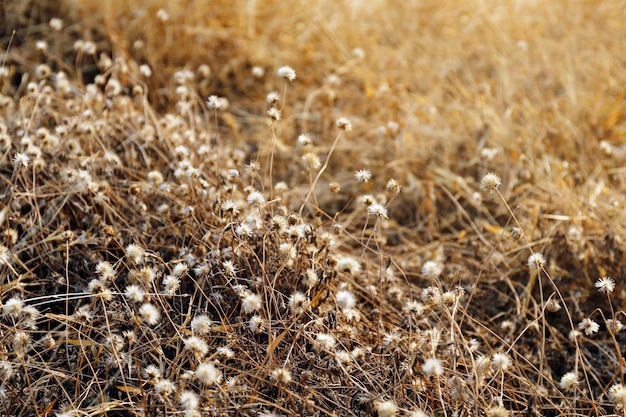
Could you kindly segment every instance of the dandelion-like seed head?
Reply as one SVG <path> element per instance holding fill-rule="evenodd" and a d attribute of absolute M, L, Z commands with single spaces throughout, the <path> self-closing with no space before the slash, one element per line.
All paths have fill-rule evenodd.
<path fill-rule="evenodd" d="M 354 175 L 355 179 L 359 182 L 363 182 L 365 183 L 369 181 L 372 177 L 372 172 L 368 169 L 362 169 L 357 171 L 356 171 Z"/>
<path fill-rule="evenodd" d="M 14 318 L 18 318 L 22 312 L 24 307 L 24 303 L 22 299 L 16 296 L 15 296 L 7 300 L 3 305 L 3 310 L 5 314 L 10 316 Z"/>
<path fill-rule="evenodd" d="M 536 269 L 540 268 L 544 266 L 546 262 L 546 258 L 540 253 L 539 252 L 535 252 L 529 256 L 527 263 L 529 268 L 532 269 Z"/>
<path fill-rule="evenodd" d="M 368 214 L 383 219 L 388 219 L 388 212 L 387 208 L 383 205 L 377 202 L 373 203 L 367 207 Z"/>
<path fill-rule="evenodd" d="M 294 81 L 297 77 L 296 73 L 294 69 L 288 66 L 284 66 L 279 68 L 277 72 L 278 76 L 284 78 L 289 81 Z"/>
<path fill-rule="evenodd" d="M 181 392 L 179 398 L 179 402 L 185 410 L 196 410 L 199 405 L 199 398 L 197 394 L 190 390 L 186 390 Z"/>
<path fill-rule="evenodd" d="M 193 353 L 198 357 L 203 357 L 207 354 L 209 349 L 208 345 L 204 340 L 196 336 L 192 336 L 184 340 L 185 348 Z"/>
<path fill-rule="evenodd" d="M 394 401 L 390 400 L 380 401 L 375 404 L 376 412 L 377 410 L 378 417 L 394 417 L 398 411 L 398 407 Z"/>
<path fill-rule="evenodd" d="M 202 363 L 196 368 L 195 373 L 196 378 L 203 383 L 210 386 L 213 385 L 219 385 L 222 380 L 222 374 L 212 362 Z"/>
<path fill-rule="evenodd" d="M 435 261 L 428 261 L 424 263 L 422 269 L 422 273 L 425 277 L 430 278 L 438 278 L 443 271 L 444 267 L 442 263 Z"/>
<path fill-rule="evenodd" d="M 289 384 L 292 380 L 292 374 L 287 368 L 281 367 L 272 370 L 270 374 L 270 378 L 274 381 L 281 384 L 285 385 Z"/>
<path fill-rule="evenodd" d="M 157 307 L 150 303 L 145 303 L 140 307 L 139 312 L 142 318 L 147 324 L 152 325 L 156 325 L 159 321 L 161 316 L 159 311 Z"/>
<path fill-rule="evenodd" d="M 269 116 L 272 121 L 277 121 L 281 120 L 282 115 L 280 110 L 275 107 L 272 107 L 267 110 L 268 117 Z"/>
<path fill-rule="evenodd" d="M 606 276 L 600 278 L 596 281 L 595 286 L 597 288 L 599 292 L 604 293 L 612 293 L 614 290 L 616 285 L 614 280 L 610 277 Z"/>
<path fill-rule="evenodd" d="M 561 378 L 559 384 L 560 388 L 565 391 L 573 391 L 577 387 L 579 382 L 578 378 L 578 374 L 572 371 L 564 374 Z"/>
<path fill-rule="evenodd" d="M 488 173 L 482 178 L 480 186 L 483 190 L 489 192 L 487 193 L 492 193 L 496 191 L 501 184 L 501 178 L 494 173 Z"/>
<path fill-rule="evenodd" d="M 422 370 L 427 377 L 440 376 L 443 374 L 444 370 L 443 365 L 441 360 L 434 358 L 427 358 L 422 366 Z"/>
<path fill-rule="evenodd" d="M 211 329 L 213 325 L 213 322 L 207 314 L 203 314 L 193 318 L 190 325 L 191 329 L 195 334 L 200 335 L 204 335 L 210 333 Z"/>
<path fill-rule="evenodd" d="M 617 410 L 620 411 L 626 409 L 626 386 L 623 384 L 614 384 L 609 390 L 609 396 Z"/>
<path fill-rule="evenodd" d="M 13 158 L 13 162 L 14 166 L 16 169 L 23 168 L 27 167 L 30 162 L 30 158 L 27 154 L 19 152 L 14 154 Z"/>
<path fill-rule="evenodd" d="M 342 310 L 351 309 L 355 307 L 356 303 L 356 299 L 353 293 L 347 290 L 339 290 L 336 295 L 336 300 L 337 304 Z"/>
<path fill-rule="evenodd" d="M 241 301 L 241 307 L 243 314 L 247 314 L 255 312 L 261 309 L 262 305 L 262 300 L 260 296 L 255 293 L 247 292 L 243 297 Z"/>
<path fill-rule="evenodd" d="M 587 317 L 588 318 L 585 318 L 580 322 L 578 326 L 579 330 L 583 331 L 587 336 L 589 336 L 599 331 L 599 324 Z"/>
<path fill-rule="evenodd" d="M 336 126 L 341 130 L 347 131 L 351 131 L 352 129 L 352 125 L 349 119 L 348 119 L 344 117 L 341 117 L 336 120 Z"/>
<path fill-rule="evenodd" d="M 511 367 L 511 360 L 508 354 L 502 352 L 498 352 L 494 353 L 491 359 L 491 365 L 494 371 L 504 371 Z"/>

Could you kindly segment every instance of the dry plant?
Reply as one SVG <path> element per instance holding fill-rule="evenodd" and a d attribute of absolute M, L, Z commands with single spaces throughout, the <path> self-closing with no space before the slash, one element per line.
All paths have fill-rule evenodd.
<path fill-rule="evenodd" d="M 256 1 L 9 1 L 1 5 L 0 131 L 0 414 L 20 416 L 403 416 L 585 416 L 624 415 L 626 403 L 622 324 L 626 294 L 623 284 L 625 128 L 624 1 L 516 1 L 474 0 L 386 2 L 381 0 Z"/>

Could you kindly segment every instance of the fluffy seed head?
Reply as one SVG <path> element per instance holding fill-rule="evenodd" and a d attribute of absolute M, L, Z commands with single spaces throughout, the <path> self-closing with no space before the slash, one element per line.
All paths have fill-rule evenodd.
<path fill-rule="evenodd" d="M 622 384 L 614 384 L 609 390 L 609 395 L 614 405 L 618 411 L 626 409 L 626 386 Z"/>
<path fill-rule="evenodd" d="M 288 66 L 284 66 L 279 68 L 277 72 L 279 77 L 285 78 L 289 81 L 294 81 L 296 78 L 296 73 L 294 69 Z"/>
<path fill-rule="evenodd" d="M 217 385 L 221 383 L 222 379 L 222 375 L 220 371 L 216 367 L 213 363 L 209 362 L 210 363 L 203 363 L 198 366 L 195 371 L 195 375 L 198 380 L 207 385 Z"/>
<path fill-rule="evenodd" d="M 356 299 L 353 293 L 347 290 L 339 290 L 336 295 L 336 301 L 338 306 L 343 310 L 354 308 L 356 304 Z"/>
<path fill-rule="evenodd" d="M 559 386 L 562 390 L 567 391 L 571 391 L 575 389 L 578 385 L 579 381 L 578 380 L 578 374 L 575 372 L 566 372 L 561 378 L 559 384 Z"/>
<path fill-rule="evenodd" d="M 363 169 L 356 171 L 354 176 L 357 181 L 366 183 L 367 182 L 371 179 L 372 175 L 371 171 L 368 169 Z"/>
<path fill-rule="evenodd" d="M 18 318 L 22 311 L 24 307 L 24 303 L 22 299 L 16 296 L 6 301 L 3 306 L 3 310 L 5 314 L 10 316 L 14 318 Z"/>
<path fill-rule="evenodd" d="M 604 293 L 612 293 L 614 290 L 616 285 L 614 280 L 610 277 L 606 276 L 598 279 L 595 285 L 599 292 Z"/>
<path fill-rule="evenodd" d="M 589 336 L 599 331 L 599 324 L 589 318 L 584 318 L 579 324 L 578 326 L 579 330 L 584 331 L 587 336 Z"/>
<path fill-rule="evenodd" d="M 179 402 L 185 410 L 194 410 L 198 408 L 199 404 L 199 399 L 196 393 L 190 390 L 186 390 L 180 393 Z"/>
<path fill-rule="evenodd" d="M 489 193 L 495 192 L 501 184 L 501 180 L 500 177 L 493 173 L 488 173 L 482 178 L 481 183 L 481 188 Z"/>
<path fill-rule="evenodd" d="M 376 404 L 376 410 L 379 417 L 394 417 L 398 411 L 398 407 L 393 400 L 388 400 L 386 401 L 381 401 Z"/>
<path fill-rule="evenodd" d="M 494 371 L 504 371 L 509 368 L 511 364 L 511 360 L 509 356 L 505 353 L 501 352 L 497 352 L 492 356 L 491 365 Z"/>
<path fill-rule="evenodd" d="M 529 256 L 527 263 L 528 263 L 528 267 L 531 269 L 537 269 L 542 267 L 544 266 L 546 262 L 546 258 L 540 253 L 539 252 L 535 252 Z"/>
<path fill-rule="evenodd" d="M 190 351 L 194 353 L 198 357 L 204 357 L 208 352 L 208 344 L 204 340 L 196 336 L 192 336 L 184 340 L 185 348 Z"/>
<path fill-rule="evenodd" d="M 246 314 L 252 313 L 261 309 L 262 303 L 261 297 L 257 294 L 248 292 L 249 293 L 245 294 L 241 301 L 241 308 L 243 313 Z"/>
<path fill-rule="evenodd" d="M 152 325 L 156 325 L 159 321 L 161 316 L 159 311 L 157 307 L 150 303 L 145 303 L 140 307 L 139 312 L 142 318 L 147 324 Z"/>
<path fill-rule="evenodd" d="M 192 320 L 190 326 L 193 332 L 198 335 L 203 335 L 208 334 L 211 330 L 213 323 L 209 316 L 205 314 L 194 317 Z"/>
<path fill-rule="evenodd" d="M 292 380 L 292 376 L 290 371 L 287 368 L 281 367 L 272 370 L 270 374 L 270 378 L 274 381 L 285 385 L 289 384 Z"/>
<path fill-rule="evenodd" d="M 425 360 L 424 364 L 422 366 L 422 370 L 426 376 L 430 377 L 434 376 L 438 376 L 442 375 L 444 371 L 443 366 L 441 360 L 434 358 L 430 358 Z"/>

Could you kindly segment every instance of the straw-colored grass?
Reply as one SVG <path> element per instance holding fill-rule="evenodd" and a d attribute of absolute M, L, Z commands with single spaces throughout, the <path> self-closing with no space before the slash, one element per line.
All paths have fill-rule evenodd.
<path fill-rule="evenodd" d="M 621 324 L 626 293 L 623 287 L 626 134 L 625 1 L 370 0 L 264 1 L 9 1 L 0 6 L 2 57 L 0 71 L 0 415 L 31 416 L 257 416 L 586 416 L 623 415 L 626 402 Z"/>

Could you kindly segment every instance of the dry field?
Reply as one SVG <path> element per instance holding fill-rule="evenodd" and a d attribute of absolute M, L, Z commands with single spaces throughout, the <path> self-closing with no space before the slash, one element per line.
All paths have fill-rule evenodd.
<path fill-rule="evenodd" d="M 265 0 L 5 0 L 0 9 L 0 416 L 298 416 L 527 417 L 624 415 L 626 407 L 624 345 L 626 185 L 626 0 Z"/>

